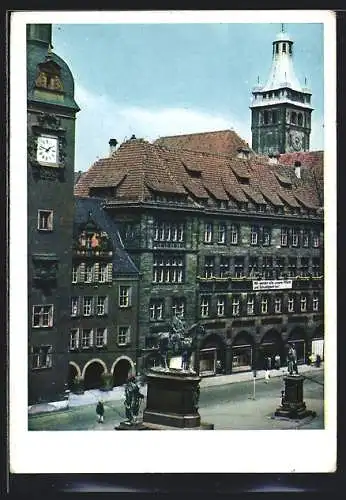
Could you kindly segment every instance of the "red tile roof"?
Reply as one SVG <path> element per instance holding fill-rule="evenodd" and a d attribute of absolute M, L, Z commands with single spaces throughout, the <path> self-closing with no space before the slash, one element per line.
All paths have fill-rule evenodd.
<path fill-rule="evenodd" d="M 170 136 L 161 137 L 153 143 L 159 145 L 172 149 L 186 149 L 196 151 L 219 153 L 235 156 L 240 148 L 250 149 L 248 143 L 244 140 L 233 130 L 224 130 L 220 131 L 217 131 Z"/>
<path fill-rule="evenodd" d="M 142 201 L 155 199 L 155 194 L 160 193 L 198 204 L 202 200 L 211 206 L 228 199 L 238 202 L 270 203 L 278 207 L 284 205 L 291 207 L 321 207 L 321 199 L 314 172 L 315 167 L 302 165 L 300 178 L 296 176 L 294 166 L 282 164 L 269 164 L 268 159 L 254 154 L 245 159 L 223 154 L 182 149 L 173 149 L 156 143 L 152 144 L 141 139 L 131 139 L 121 144 L 112 157 L 101 159 L 92 165 L 79 180 L 75 187 L 75 195 L 85 197 L 92 195 L 109 198 L 118 201 Z M 106 186 L 113 189 L 105 191 Z M 323 165 L 321 171 L 323 176 Z"/>

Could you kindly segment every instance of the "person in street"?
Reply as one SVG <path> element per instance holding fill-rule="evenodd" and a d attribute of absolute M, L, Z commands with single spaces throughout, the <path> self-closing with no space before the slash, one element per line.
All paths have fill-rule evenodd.
<path fill-rule="evenodd" d="M 274 360 L 275 364 L 275 368 L 278 370 L 280 369 L 281 365 L 281 358 L 279 354 L 277 353 L 275 356 Z"/>
<path fill-rule="evenodd" d="M 104 405 L 102 400 L 99 400 L 97 405 L 96 408 L 96 413 L 98 417 L 98 423 L 103 423 L 104 419 Z"/>
<path fill-rule="evenodd" d="M 321 357 L 318 353 L 316 356 L 316 367 L 320 367 L 321 361 Z"/>
<path fill-rule="evenodd" d="M 266 384 L 267 382 L 268 384 L 270 376 L 271 362 L 271 358 L 269 355 L 265 360 L 265 376 L 264 380 Z"/>

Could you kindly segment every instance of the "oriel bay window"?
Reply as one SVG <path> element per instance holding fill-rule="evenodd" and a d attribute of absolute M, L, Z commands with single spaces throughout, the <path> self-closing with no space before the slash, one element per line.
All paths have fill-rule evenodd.
<path fill-rule="evenodd" d="M 172 313 L 173 317 L 176 316 L 182 318 L 184 318 L 185 314 L 185 299 L 183 298 L 173 298 L 172 305 Z"/>
<path fill-rule="evenodd" d="M 225 224 L 221 223 L 222 224 L 218 224 L 217 231 L 218 229 L 217 235 L 218 239 L 217 240 L 219 244 L 225 244 L 226 242 L 226 228 Z"/>
<path fill-rule="evenodd" d="M 210 303 L 211 299 L 210 296 L 202 296 L 200 300 L 200 316 L 203 318 L 208 317 L 210 313 Z"/>
<path fill-rule="evenodd" d="M 213 228 L 211 223 L 205 223 L 204 232 L 204 242 L 206 243 L 210 243 L 212 242 L 213 234 Z"/>
<path fill-rule="evenodd" d="M 149 310 L 149 317 L 151 321 L 163 320 L 164 308 L 164 301 L 160 299 L 155 299 L 157 300 L 152 300 L 150 301 Z"/>
<path fill-rule="evenodd" d="M 223 316 L 225 315 L 225 311 L 226 297 L 224 296 L 218 296 L 217 299 L 217 305 L 216 303 L 217 309 L 217 316 Z"/>
<path fill-rule="evenodd" d="M 37 369 L 52 368 L 52 345 L 41 345 L 39 346 L 32 346 L 32 369 Z"/>
<path fill-rule="evenodd" d="M 229 259 L 230 258 L 221 256 L 220 259 L 220 277 L 226 277 L 229 273 Z"/>
<path fill-rule="evenodd" d="M 45 328 L 53 326 L 53 305 L 52 304 L 48 305 L 34 305 L 32 311 L 32 326 L 36 328 Z"/>
<path fill-rule="evenodd" d="M 206 278 L 210 278 L 214 276 L 215 258 L 212 256 L 205 256 L 204 267 L 204 277 Z"/>
<path fill-rule="evenodd" d="M 239 244 L 238 243 L 239 227 L 236 225 L 232 224 L 230 227 L 230 243 L 233 245 Z"/>
<path fill-rule="evenodd" d="M 234 271 L 235 277 L 243 277 L 244 275 L 244 257 L 238 256 L 240 257 L 235 257 L 234 264 Z"/>
<path fill-rule="evenodd" d="M 153 283 L 184 283 L 184 261 L 183 257 L 179 256 L 155 256 L 153 263 Z"/>

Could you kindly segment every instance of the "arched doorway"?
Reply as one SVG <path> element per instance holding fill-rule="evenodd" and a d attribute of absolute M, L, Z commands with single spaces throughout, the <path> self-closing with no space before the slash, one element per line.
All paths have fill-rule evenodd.
<path fill-rule="evenodd" d="M 280 355 L 281 363 L 285 360 L 285 354 L 284 345 L 281 336 L 276 330 L 272 329 L 267 332 L 263 335 L 258 351 L 257 366 L 256 368 L 260 370 L 265 369 L 267 365 L 266 361 L 267 357 L 271 359 L 271 367 L 274 368 L 275 364 L 274 359 L 277 354 Z"/>
<path fill-rule="evenodd" d="M 218 374 L 223 372 L 225 364 L 225 346 L 222 338 L 217 334 L 210 334 L 202 341 L 199 353 L 199 372 L 200 376 L 208 376 Z"/>
<path fill-rule="evenodd" d="M 68 389 L 72 390 L 74 386 L 74 382 L 75 378 L 79 375 L 77 368 L 74 364 L 69 363 L 68 374 Z"/>
<path fill-rule="evenodd" d="M 128 358 L 121 358 L 114 364 L 113 373 L 113 385 L 116 386 L 120 386 L 125 384 L 127 380 L 130 373 L 133 373 L 133 366 Z"/>
<path fill-rule="evenodd" d="M 319 355 L 322 361 L 323 359 L 324 361 L 324 325 L 322 324 L 317 327 L 313 333 L 311 343 L 311 353 L 316 356 Z"/>
<path fill-rule="evenodd" d="M 297 357 L 297 364 L 304 364 L 306 361 L 307 350 L 306 341 L 306 336 L 305 332 L 302 327 L 297 327 L 292 330 L 290 334 L 287 342 L 286 349 L 287 351 L 288 346 L 294 344 L 296 349 Z"/>
<path fill-rule="evenodd" d="M 100 362 L 95 360 L 90 363 L 85 369 L 84 374 L 84 386 L 85 390 L 96 389 L 100 388 L 102 385 L 102 377 L 101 377 L 105 370 L 104 366 Z"/>
<path fill-rule="evenodd" d="M 234 339 L 232 345 L 232 372 L 237 372 L 248 371 L 252 369 L 254 359 L 253 344 L 253 340 L 250 334 L 245 331 L 241 331 L 243 332 L 238 333 Z"/>

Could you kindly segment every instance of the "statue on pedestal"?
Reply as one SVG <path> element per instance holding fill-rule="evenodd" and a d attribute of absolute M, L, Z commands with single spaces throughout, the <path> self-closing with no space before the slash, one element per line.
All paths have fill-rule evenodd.
<path fill-rule="evenodd" d="M 294 373 L 298 375 L 297 356 L 297 354 L 295 348 L 295 344 L 293 344 L 289 347 L 288 352 L 287 359 L 288 367 L 288 371 L 290 375 L 293 375 Z"/>
<path fill-rule="evenodd" d="M 180 317 L 174 316 L 168 332 L 163 332 L 159 334 L 159 351 L 161 355 L 163 369 L 169 370 L 168 353 L 171 353 L 172 357 L 176 359 L 174 361 L 182 364 L 178 367 L 185 371 L 191 370 L 190 367 L 191 357 L 195 347 L 195 338 L 186 335 L 186 325 Z M 181 357 L 181 361 L 176 358 Z"/>
<path fill-rule="evenodd" d="M 128 425 L 132 425 L 137 423 L 137 419 L 141 402 L 144 398 L 144 395 L 140 393 L 139 387 L 137 384 L 135 376 L 130 376 L 125 386 L 125 400 L 124 404 L 125 406 L 125 411 L 127 419 L 126 424 Z"/>

